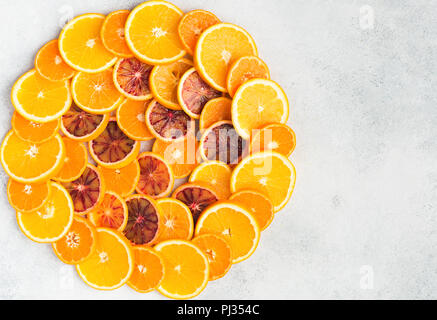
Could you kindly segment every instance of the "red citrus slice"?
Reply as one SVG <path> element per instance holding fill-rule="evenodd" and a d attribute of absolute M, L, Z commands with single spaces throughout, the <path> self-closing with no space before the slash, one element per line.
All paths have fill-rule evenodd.
<path fill-rule="evenodd" d="M 158 139 L 165 141 L 172 141 L 185 138 L 189 132 L 195 128 L 195 123 L 184 111 L 168 109 L 155 100 L 153 100 L 149 105 L 146 112 L 146 123 L 151 133 Z"/>
<path fill-rule="evenodd" d="M 153 67 L 152 66 L 140 61 L 134 57 L 129 58 L 123 58 L 118 61 L 114 68 L 113 78 L 116 88 L 126 97 L 133 100 L 149 100 L 152 96 L 149 86 L 149 77 Z"/>
<path fill-rule="evenodd" d="M 105 193 L 105 185 L 100 172 L 95 166 L 88 164 L 85 170 L 79 178 L 71 182 L 63 183 L 63 185 L 70 195 L 73 201 L 74 209 L 75 213 L 82 215 L 87 213 L 94 209 L 101 201 Z"/>
<path fill-rule="evenodd" d="M 194 223 L 195 223 L 204 209 L 213 203 L 219 200 L 219 197 L 217 193 L 209 184 L 201 182 L 196 182 L 192 183 L 187 183 L 180 186 L 173 193 L 172 197 L 177 199 L 186 204 L 190 210 L 193 216 Z"/>
<path fill-rule="evenodd" d="M 145 152 L 139 155 L 138 160 L 140 167 L 140 177 L 136 189 L 138 193 L 144 194 L 154 198 L 160 198 L 169 195 L 174 185 L 174 177 L 172 169 L 162 157 L 152 152 Z"/>
<path fill-rule="evenodd" d="M 199 148 L 202 159 L 206 161 L 211 160 L 216 160 L 221 161 L 227 164 L 238 164 L 245 150 L 246 143 L 237 133 L 233 126 L 232 121 L 224 120 L 225 121 L 220 121 L 214 124 L 203 133 Z"/>
<path fill-rule="evenodd" d="M 208 85 L 200 76 L 195 68 L 191 68 L 183 75 L 178 85 L 178 100 L 180 105 L 185 112 L 191 117 L 195 119 L 199 119 L 202 110 L 205 105 L 209 100 L 223 96 L 222 93 Z"/>
<path fill-rule="evenodd" d="M 128 210 L 128 222 L 123 232 L 127 239 L 129 239 L 133 244 L 138 245 L 150 244 L 157 238 L 159 229 L 159 218 L 158 207 L 155 201 L 151 198 L 144 195 L 132 195 L 126 198 L 126 203 Z"/>
<path fill-rule="evenodd" d="M 102 201 L 96 208 L 87 215 L 90 222 L 96 227 L 104 227 L 108 228 L 115 229 L 121 232 L 125 227 L 127 223 L 128 215 L 127 207 L 125 201 L 119 195 L 114 192 L 110 191 L 106 191 Z"/>
<path fill-rule="evenodd" d="M 140 149 L 140 142 L 130 138 L 119 128 L 115 119 L 111 119 L 103 132 L 96 138 L 89 142 L 89 150 L 92 157 L 97 163 L 103 167 L 110 168 L 121 168 L 134 161 L 138 154 Z"/>

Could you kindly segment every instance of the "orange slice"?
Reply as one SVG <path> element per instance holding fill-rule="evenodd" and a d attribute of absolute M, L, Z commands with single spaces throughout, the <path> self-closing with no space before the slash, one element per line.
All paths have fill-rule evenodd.
<path fill-rule="evenodd" d="M 204 162 L 195 168 L 191 175 L 189 179 L 190 182 L 195 182 L 200 181 L 210 183 L 215 189 L 219 194 L 220 199 L 228 199 L 231 194 L 230 189 L 230 179 L 232 171 L 229 166 L 224 163 L 220 161 L 208 161 Z"/>
<path fill-rule="evenodd" d="M 257 55 L 257 49 L 254 41 L 247 31 L 240 27 L 229 23 L 220 23 L 212 26 L 205 30 L 201 35 L 197 43 L 194 55 L 195 64 L 197 69 L 206 82 L 214 88 L 222 92 L 226 92 L 226 78 L 229 66 L 236 60 L 242 56 Z"/>
<path fill-rule="evenodd" d="M 260 79 L 252 79 L 241 85 L 234 96 L 232 104 L 232 121 L 236 130 L 243 139 L 249 139 L 254 129 L 258 129 L 270 123 L 286 123 L 289 115 L 289 105 L 288 100 L 284 92 L 280 86 L 272 80 Z M 253 115 L 249 117 L 246 115 Z"/>
<path fill-rule="evenodd" d="M 70 109 L 62 116 L 61 121 L 61 129 L 64 134 L 68 137 L 73 140 L 80 141 L 89 141 L 95 138 L 101 134 L 105 129 L 108 123 L 109 119 L 109 114 L 99 115 L 88 113 L 74 105 L 72 105 Z"/>
<path fill-rule="evenodd" d="M 60 127 L 60 123 L 59 119 L 50 122 L 44 123 L 39 123 L 27 120 L 18 113 L 14 112 L 11 122 L 12 127 L 14 131 L 20 138 L 29 142 L 40 143 L 44 142 L 48 140 L 54 136 L 58 131 Z"/>
<path fill-rule="evenodd" d="M 56 242 L 52 243 L 53 250 L 60 260 L 67 264 L 76 264 L 84 261 L 89 258 L 95 249 L 96 243 L 96 236 L 97 234 L 94 227 L 85 219 L 78 216 L 74 216 L 72 224 L 66 235 Z"/>
<path fill-rule="evenodd" d="M 71 20 L 63 29 L 59 37 L 59 50 L 61 55 L 65 62 L 75 70 L 90 73 L 96 73 L 104 71 L 114 65 L 117 59 L 114 55 L 105 48 L 101 39 L 100 32 L 105 19 L 105 15 L 89 13 L 79 16 Z"/>
<path fill-rule="evenodd" d="M 61 137 L 57 134 L 45 142 L 39 144 L 31 143 L 21 139 L 11 130 L 7 134 L 2 143 L 0 151 L 1 153 L 1 162 L 4 169 L 11 178 L 19 182 L 26 183 L 37 183 L 49 179 L 58 173 L 63 164 L 65 155 L 65 147 Z"/>
<path fill-rule="evenodd" d="M 116 115 L 117 123 L 119 127 L 126 135 L 132 139 L 136 140 L 140 140 L 144 141 L 153 139 L 154 137 L 150 132 L 145 122 L 145 113 L 148 105 L 151 101 L 135 101 L 127 99 L 118 107 Z"/>
<path fill-rule="evenodd" d="M 133 55 L 126 43 L 124 32 L 125 30 L 125 24 L 128 16 L 130 12 L 129 10 L 120 10 L 109 13 L 111 14 L 107 15 L 103 23 L 100 34 L 102 42 L 104 46 L 108 51 L 117 56 L 124 57 L 129 57 L 133 56 Z"/>
<path fill-rule="evenodd" d="M 168 108 L 175 110 L 179 110 L 182 108 L 178 105 L 177 90 L 179 81 L 185 72 L 193 66 L 192 60 L 182 59 L 167 65 L 159 65 L 154 67 L 150 75 L 150 88 L 156 100 L 160 103 Z"/>
<path fill-rule="evenodd" d="M 294 150 L 296 143 L 296 139 L 294 131 L 291 128 L 284 124 L 275 123 L 265 126 L 259 130 L 252 136 L 250 144 L 251 152 L 254 153 L 260 151 L 270 150 L 278 152 L 288 157 L 289 157 Z"/>
<path fill-rule="evenodd" d="M 50 81 L 40 76 L 34 68 L 22 76 L 17 80 L 13 86 L 11 94 L 11 99 L 16 111 L 28 120 L 41 123 L 51 122 L 56 120 L 68 110 L 72 102 L 68 80 L 62 81 Z"/>
<path fill-rule="evenodd" d="M 281 154 L 273 151 L 264 151 L 248 156 L 241 161 L 234 170 L 231 177 L 231 190 L 233 193 L 245 189 L 252 189 L 260 192 L 267 196 L 271 201 L 274 207 L 274 211 L 276 212 L 283 208 L 289 200 L 293 191 L 295 183 L 296 175 L 295 169 L 290 160 Z"/>
<path fill-rule="evenodd" d="M 124 58 L 119 60 L 116 64 L 113 71 L 113 80 L 115 85 L 119 92 L 129 99 L 143 101 L 153 98 L 149 86 L 149 77 L 152 70 L 153 66 L 144 63 L 134 57 L 130 58 Z"/>
<path fill-rule="evenodd" d="M 124 98 L 116 88 L 113 81 L 113 69 L 109 69 L 99 73 L 91 74 L 80 72 L 76 74 L 72 81 L 72 93 L 75 103 L 82 109 L 87 112 L 94 114 L 103 114 L 108 113 L 116 109 L 124 99 Z"/>
<path fill-rule="evenodd" d="M 70 139 L 66 137 L 62 137 L 66 150 L 66 154 L 63 165 L 61 169 L 53 179 L 63 182 L 73 181 L 77 179 L 81 176 L 85 169 L 88 162 L 88 156 L 86 148 L 83 144 Z"/>
<path fill-rule="evenodd" d="M 7 194 L 9 202 L 13 208 L 17 211 L 24 212 L 29 212 L 37 210 L 41 208 L 45 204 L 49 197 L 51 192 L 50 184 L 48 181 L 43 183 L 35 184 L 25 184 L 17 182 L 11 179 L 9 179 L 7 186 Z"/>
<path fill-rule="evenodd" d="M 203 32 L 204 31 L 211 26 L 215 24 L 220 23 L 220 20 L 212 13 L 208 11 L 197 9 L 199 10 L 193 10 L 185 14 L 179 23 L 178 28 L 178 33 L 182 44 L 186 51 L 191 55 L 193 55 L 198 39 Z"/>
<path fill-rule="evenodd" d="M 65 63 L 60 54 L 58 44 L 58 40 L 56 39 L 51 41 L 46 44 L 40 49 L 36 55 L 34 63 L 36 69 L 41 76 L 46 79 L 52 81 L 63 81 L 71 78 L 74 76 L 75 70 Z"/>
<path fill-rule="evenodd" d="M 83 215 L 93 210 L 103 199 L 105 192 L 105 184 L 100 172 L 95 166 L 88 164 L 81 176 L 77 179 L 71 182 L 62 183 L 63 185 L 69 193 L 73 201 L 75 214 Z"/>
<path fill-rule="evenodd" d="M 260 230 L 257 222 L 253 216 L 243 207 L 231 202 L 218 202 L 205 210 L 200 217 L 195 228 L 195 235 L 210 234 L 216 234 L 224 236 L 226 240 L 230 245 L 232 250 L 233 263 L 237 263 L 243 261 L 253 254 L 258 244 L 260 237 Z"/>
<path fill-rule="evenodd" d="M 202 130 L 209 128 L 212 125 L 217 122 L 225 120 L 232 120 L 231 114 L 231 110 L 232 100 L 228 98 L 224 97 L 220 97 L 218 98 L 212 99 L 207 102 L 203 108 L 199 120 L 199 129 Z"/>
<path fill-rule="evenodd" d="M 255 78 L 270 79 L 270 73 L 268 68 L 266 64 L 259 57 L 255 56 L 245 56 L 238 59 L 231 65 L 227 74 L 226 80 L 226 84 L 229 95 L 232 97 L 234 96 L 238 88 L 244 83 L 251 79 Z"/>
<path fill-rule="evenodd" d="M 167 240 L 156 245 L 155 249 L 161 256 L 164 263 L 165 272 L 163 280 L 157 290 L 162 294 L 170 298 L 179 299 L 190 299 L 200 294 L 207 285 L 209 276 L 209 263 L 204 253 L 196 246 L 190 242 L 183 240 Z"/>
<path fill-rule="evenodd" d="M 273 220 L 274 214 L 274 208 L 272 203 L 268 197 L 263 194 L 259 192 L 247 189 L 248 190 L 242 190 L 238 192 L 233 194 L 229 199 L 238 203 L 246 208 L 254 217 L 257 221 L 261 231 L 266 229 L 270 224 Z"/>
<path fill-rule="evenodd" d="M 115 169 L 123 167 L 134 161 L 138 154 L 140 149 L 140 141 L 136 141 L 130 138 L 119 128 L 115 119 L 111 119 L 103 132 L 96 138 L 89 142 L 89 150 L 91 156 L 100 166 Z"/>
<path fill-rule="evenodd" d="M 143 246 L 133 246 L 134 264 L 134 269 L 132 274 L 127 284 L 136 291 L 142 293 L 146 293 L 152 291 L 157 288 L 160 284 L 164 276 L 164 267 L 163 262 L 160 256 L 154 249 Z"/>
<path fill-rule="evenodd" d="M 68 231 L 73 221 L 73 204 L 71 198 L 66 190 L 60 185 L 50 181 L 51 192 L 48 200 L 41 208 L 35 211 L 23 213 L 18 210 L 16 215 L 18 224 L 23 233 L 30 239 L 36 242 L 43 243 L 48 243 L 57 241 L 63 237 Z"/>
<path fill-rule="evenodd" d="M 203 251 L 208 260 L 210 273 L 209 274 L 209 280 L 216 280 L 224 276 L 229 270 L 232 265 L 232 252 L 231 247 L 225 239 L 221 236 L 214 234 L 204 234 L 194 238 L 192 241 L 195 245 Z"/>
<path fill-rule="evenodd" d="M 120 234 L 115 230 L 104 228 L 97 228 L 96 248 L 90 257 L 86 260 L 76 265 L 76 269 L 79 275 L 86 284 L 96 289 L 103 290 L 113 290 L 119 288 L 127 282 L 133 272 L 134 262 L 132 250 L 128 241 Z"/>
<path fill-rule="evenodd" d="M 192 238 L 194 226 L 192 215 L 188 207 L 180 201 L 173 198 L 162 198 L 157 200 L 157 204 L 160 209 L 159 211 L 160 217 L 160 232 L 157 241 L 158 243 L 167 240 L 177 239 L 188 240 Z"/>
<path fill-rule="evenodd" d="M 101 203 L 87 215 L 90 222 L 96 227 L 104 227 L 114 229 L 121 232 L 123 231 L 127 223 L 128 215 L 128 210 L 125 201 L 117 194 L 111 191 L 106 191 L 106 192 Z"/>
<path fill-rule="evenodd" d="M 161 140 L 156 139 L 153 145 L 152 151 L 157 154 L 163 157 L 166 161 L 171 167 L 173 172 L 176 179 L 184 178 L 190 174 L 197 164 L 196 158 L 197 142 L 195 139 L 195 137 L 190 135 L 187 139 L 170 142 L 165 142 Z"/>
<path fill-rule="evenodd" d="M 136 57 L 149 64 L 167 64 L 177 60 L 184 56 L 185 54 L 177 32 L 178 25 L 183 13 L 177 6 L 165 1 L 147 1 L 134 8 L 128 17 L 125 27 L 125 35 L 127 43 L 129 47 Z"/>
<path fill-rule="evenodd" d="M 138 161 L 136 159 L 123 168 L 115 169 L 100 167 L 101 173 L 106 186 L 106 190 L 115 192 L 116 193 L 123 197 L 126 197 L 134 192 L 140 177 L 140 169 Z"/>
<path fill-rule="evenodd" d="M 191 68 L 182 76 L 179 82 L 178 87 L 178 100 L 179 104 L 185 112 L 191 117 L 195 119 L 199 119 L 202 110 L 205 104 L 210 100 L 222 96 L 221 92 L 212 88 L 202 79 L 198 73 L 195 68 Z"/>
<path fill-rule="evenodd" d="M 171 168 L 165 160 L 160 156 L 151 152 L 143 152 L 138 156 L 138 160 L 140 168 L 140 177 L 136 188 L 137 192 L 155 198 L 165 197 L 169 195 L 174 185 L 174 175 Z"/>

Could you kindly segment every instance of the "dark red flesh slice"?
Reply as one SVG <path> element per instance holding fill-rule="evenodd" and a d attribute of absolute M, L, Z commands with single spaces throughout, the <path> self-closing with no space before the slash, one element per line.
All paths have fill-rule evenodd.
<path fill-rule="evenodd" d="M 127 93 L 131 95 L 136 97 L 140 97 L 148 95 L 151 93 L 149 86 L 149 77 L 152 70 L 153 66 L 144 63 L 133 57 L 131 58 L 126 58 L 121 61 L 117 70 L 116 78 L 118 83 L 123 90 Z"/>
<path fill-rule="evenodd" d="M 194 223 L 196 223 L 200 215 L 206 207 L 215 202 L 219 200 L 216 195 L 207 189 L 201 187 L 191 186 L 187 186 L 187 187 L 179 189 L 173 197 L 181 201 L 187 205 L 191 212 L 193 217 Z"/>
<path fill-rule="evenodd" d="M 153 109 L 151 109 L 149 115 L 149 121 L 155 132 L 164 139 L 168 140 L 170 139 L 174 140 L 177 139 L 182 138 L 187 135 L 187 133 L 193 125 L 191 118 L 182 110 L 174 110 L 166 108 L 156 101 L 155 101 L 148 107 Z"/>
<path fill-rule="evenodd" d="M 145 198 L 138 197 L 127 200 L 126 202 L 128 209 L 128 222 L 123 232 L 127 239 L 129 239 L 133 244 L 138 245 L 148 244 L 155 239 L 158 231 L 158 225 L 159 219 L 157 210 L 149 200 Z"/>
<path fill-rule="evenodd" d="M 135 141 L 124 134 L 118 126 L 116 121 L 110 121 L 105 129 L 98 137 L 91 141 L 91 146 L 95 155 L 102 161 L 106 163 L 114 163 L 122 160 L 131 152 L 135 145 Z"/>
<path fill-rule="evenodd" d="M 151 156 L 145 155 L 146 156 L 141 156 L 138 160 L 140 167 L 140 176 L 139 181 L 137 185 L 137 192 L 154 197 L 159 196 L 169 188 L 170 179 L 170 174 L 169 170 L 167 166 L 164 162 L 157 158 Z"/>
<path fill-rule="evenodd" d="M 203 108 L 208 101 L 215 98 L 223 96 L 221 92 L 209 86 L 200 76 L 197 71 L 194 71 L 186 78 L 183 84 L 182 93 L 182 98 L 185 105 L 191 112 L 197 115 L 200 115 Z"/>
<path fill-rule="evenodd" d="M 97 115 L 91 114 L 86 112 L 74 105 L 72 105 L 70 109 L 62 117 L 63 125 L 68 132 L 72 135 L 76 137 L 83 137 L 88 135 L 92 133 L 96 130 L 103 120 L 104 115 Z"/>

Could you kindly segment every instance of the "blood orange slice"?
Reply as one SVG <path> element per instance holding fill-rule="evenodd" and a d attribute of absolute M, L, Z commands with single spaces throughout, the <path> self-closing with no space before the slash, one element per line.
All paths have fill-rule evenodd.
<path fill-rule="evenodd" d="M 160 156 L 151 152 L 144 152 L 137 158 L 140 166 L 140 177 L 136 189 L 138 193 L 144 194 L 154 198 L 160 198 L 169 195 L 174 185 L 174 176 L 172 170 L 165 160 Z"/>
<path fill-rule="evenodd" d="M 159 216 L 158 207 L 155 201 L 150 197 L 142 195 L 133 195 L 126 198 L 126 203 L 128 210 L 128 221 L 123 234 L 134 244 L 139 245 L 150 244 L 157 238 L 159 230 Z"/>
<path fill-rule="evenodd" d="M 195 122 L 184 112 L 185 111 L 168 109 L 155 100 L 153 100 L 149 105 L 146 112 L 146 123 L 151 133 L 158 139 L 165 141 L 170 141 L 182 139 L 186 137 L 188 133 L 195 129 Z"/>
<path fill-rule="evenodd" d="M 123 231 L 127 223 L 128 215 L 127 207 L 125 201 L 117 194 L 111 191 L 106 191 L 102 201 L 95 209 L 88 214 L 88 219 L 94 226 L 99 227 L 104 227 L 108 228 L 115 229 L 121 232 Z"/>
<path fill-rule="evenodd" d="M 132 100 L 149 100 L 152 96 L 149 86 L 149 77 L 152 70 L 153 66 L 140 61 L 134 57 L 126 58 L 120 59 L 114 67 L 113 80 L 116 87 L 123 95 Z"/>
<path fill-rule="evenodd" d="M 125 135 L 121 129 L 119 128 L 115 119 L 111 119 L 103 132 L 96 138 L 89 142 L 89 149 L 91 157 L 100 165 L 109 168 L 121 168 L 132 162 L 138 155 L 140 148 L 140 142 L 132 139 Z"/>
<path fill-rule="evenodd" d="M 191 212 L 193 216 L 194 224 L 198 218 L 205 208 L 219 200 L 219 197 L 217 193 L 209 184 L 202 182 L 196 182 L 194 183 L 187 183 L 180 186 L 173 193 L 172 197 L 177 199 L 187 205 Z"/>
<path fill-rule="evenodd" d="M 71 182 L 63 183 L 63 185 L 70 195 L 73 201 L 74 209 L 75 213 L 82 215 L 87 213 L 94 209 L 101 201 L 105 193 L 105 185 L 100 172 L 95 166 L 88 164 L 86 169 L 78 179 Z"/>

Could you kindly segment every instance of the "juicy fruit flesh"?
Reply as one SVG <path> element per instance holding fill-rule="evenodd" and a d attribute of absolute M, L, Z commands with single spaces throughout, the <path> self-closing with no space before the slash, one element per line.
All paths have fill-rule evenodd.
<path fill-rule="evenodd" d="M 76 137 L 82 137 L 87 136 L 94 132 L 98 126 L 102 123 L 104 116 L 100 115 L 91 114 L 86 112 L 74 105 L 73 105 L 67 113 L 62 116 L 62 120 L 64 128 L 71 134 Z"/>
<path fill-rule="evenodd" d="M 125 213 L 123 205 L 117 197 L 110 193 L 106 193 L 101 204 L 91 214 L 97 216 L 96 222 L 98 227 L 106 227 L 116 229 L 120 228 L 123 224 L 125 217 L 124 213 Z"/>
<path fill-rule="evenodd" d="M 165 163 L 159 159 L 151 156 L 143 156 L 138 159 L 140 167 L 140 178 L 138 183 L 137 190 L 138 190 L 145 194 L 153 197 L 158 196 L 165 192 L 169 188 L 169 184 L 171 179 L 169 170 Z"/>
<path fill-rule="evenodd" d="M 100 160 L 107 163 L 111 163 L 118 162 L 124 159 L 133 149 L 136 141 L 128 137 L 122 132 L 115 121 L 110 121 L 107 126 L 103 133 L 93 140 L 91 145 L 94 153 Z"/>
<path fill-rule="evenodd" d="M 153 66 L 147 64 L 140 61 L 135 58 L 128 58 L 121 61 L 117 71 L 116 77 L 117 81 L 123 90 L 130 95 L 138 97 L 145 96 L 150 94 L 149 81 L 149 77 L 152 70 Z"/>
<path fill-rule="evenodd" d="M 181 190 L 176 194 L 175 198 L 181 201 L 187 205 L 191 212 L 193 216 L 194 223 L 196 223 L 200 215 L 204 209 L 214 202 L 218 201 L 218 198 L 210 191 L 204 188 L 200 187 L 188 187 Z"/>
<path fill-rule="evenodd" d="M 161 136 L 166 139 L 177 139 L 185 136 L 190 128 L 191 120 L 189 116 L 184 112 L 180 110 L 175 110 L 169 109 L 163 106 L 157 102 L 155 102 L 149 116 L 149 120 L 151 125 L 156 132 Z"/>
<path fill-rule="evenodd" d="M 128 209 L 128 219 L 127 224 L 124 230 L 124 234 L 133 244 L 140 245 L 150 243 L 155 238 L 158 231 L 158 226 L 159 220 L 157 211 L 154 205 L 146 198 L 134 198 L 126 201 Z"/>

